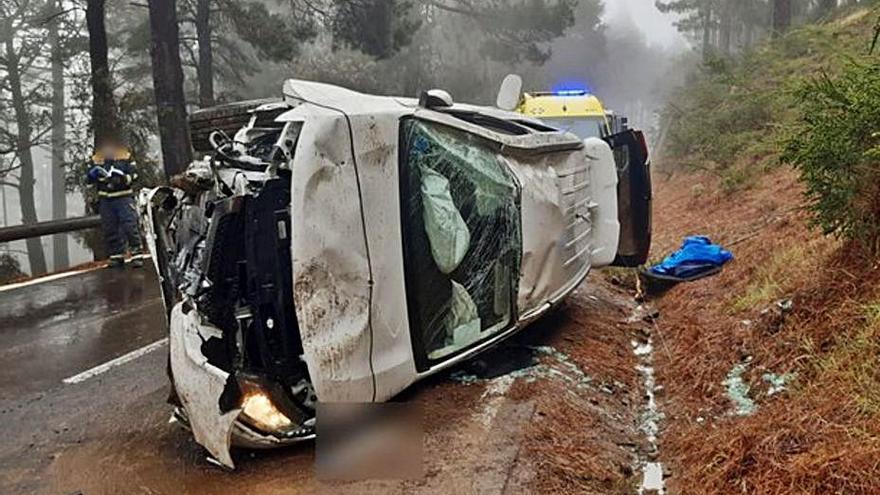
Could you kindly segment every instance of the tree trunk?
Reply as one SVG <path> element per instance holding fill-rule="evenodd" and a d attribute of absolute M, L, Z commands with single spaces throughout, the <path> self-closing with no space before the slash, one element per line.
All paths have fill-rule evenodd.
<path fill-rule="evenodd" d="M 702 19 L 703 23 L 702 55 L 704 62 L 709 60 L 711 53 L 711 45 L 712 35 L 711 16 L 712 18 L 711 6 L 707 4 L 703 9 Z"/>
<path fill-rule="evenodd" d="M 391 56 L 394 52 L 394 25 L 395 19 L 394 2 L 385 0 L 381 0 L 371 5 L 367 17 L 368 23 L 373 26 L 376 48 L 379 58 L 386 58 Z"/>
<path fill-rule="evenodd" d="M 150 0 L 149 4 L 151 39 L 151 53 L 155 96 L 163 160 L 163 166 L 167 179 L 185 170 L 192 158 L 191 142 L 188 129 L 183 86 L 183 74 L 179 50 L 179 34 L 175 4 L 175 0 Z"/>
<path fill-rule="evenodd" d="M 21 164 L 18 187 L 22 220 L 25 225 L 38 222 L 34 199 L 34 165 L 32 153 L 32 131 L 30 115 L 26 106 L 21 84 L 21 75 L 19 65 L 19 55 L 15 50 L 12 33 L 11 20 L 6 20 L 4 44 L 8 74 L 8 82 L 17 129 L 16 145 L 18 157 Z M 47 269 L 43 248 L 39 238 L 29 238 L 26 242 L 31 275 L 38 275 L 46 273 Z"/>
<path fill-rule="evenodd" d="M 107 36 L 105 25 L 105 0 L 87 0 L 86 18 L 89 35 L 89 47 L 93 103 L 92 114 L 92 127 L 96 148 L 102 139 L 110 137 L 118 137 L 118 126 L 115 102 L 114 102 L 112 81 L 109 69 Z"/>
<path fill-rule="evenodd" d="M 196 16 L 196 28 L 198 44 L 198 63 L 197 68 L 199 87 L 199 101 L 200 107 L 204 108 L 214 106 L 215 102 L 214 96 L 213 75 L 213 53 L 211 41 L 211 25 L 210 16 L 211 0 L 198 0 Z"/>
<path fill-rule="evenodd" d="M 726 0 L 722 3 L 719 30 L 719 47 L 722 53 L 726 56 L 731 55 L 731 50 L 734 10 L 730 0 Z"/>
<path fill-rule="evenodd" d="M 52 107 L 52 119 L 51 150 L 52 154 L 51 171 L 52 219 L 66 219 L 67 213 L 65 178 L 65 149 L 66 141 L 64 60 L 58 26 L 60 19 L 55 17 L 48 27 L 48 40 L 51 51 Z M 57 271 L 69 267 L 69 261 L 68 238 L 67 234 L 58 234 L 53 237 L 53 270 Z M 62 8 L 60 0 L 56 0 L 54 6 L 59 13 Z"/>
<path fill-rule="evenodd" d="M 773 0 L 773 14 L 772 23 L 773 37 L 776 38 L 785 33 L 791 25 L 792 13 L 792 0 Z"/>
<path fill-rule="evenodd" d="M 837 0 L 820 0 L 818 6 L 818 11 L 819 17 L 823 17 L 829 15 L 837 6 Z"/>
<path fill-rule="evenodd" d="M 747 21 L 744 25 L 744 35 L 743 44 L 744 48 L 749 49 L 752 47 L 754 40 L 754 26 L 751 21 Z"/>
<path fill-rule="evenodd" d="M 732 42 L 732 34 L 730 22 L 729 18 L 727 19 L 722 19 L 722 23 L 719 30 L 719 46 L 721 53 L 728 57 L 732 52 L 731 48 Z"/>
<path fill-rule="evenodd" d="M 2 201 L 2 213 L 3 225 L 4 227 L 9 226 L 8 221 L 8 215 L 6 197 L 6 187 L 8 187 L 4 184 L 0 186 L 0 201 Z M 7 251 L 9 247 L 7 244 L 6 249 L 7 247 Z"/>

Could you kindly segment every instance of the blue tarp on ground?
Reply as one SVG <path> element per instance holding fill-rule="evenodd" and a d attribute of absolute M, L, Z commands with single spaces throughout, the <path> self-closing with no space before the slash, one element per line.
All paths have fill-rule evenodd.
<path fill-rule="evenodd" d="M 732 253 L 718 245 L 712 243 L 708 237 L 702 236 L 692 236 L 686 238 L 683 243 L 681 249 L 670 255 L 660 263 L 650 268 L 648 274 L 668 278 L 679 279 L 683 281 L 697 279 L 703 276 L 717 273 L 723 265 L 733 259 Z"/>

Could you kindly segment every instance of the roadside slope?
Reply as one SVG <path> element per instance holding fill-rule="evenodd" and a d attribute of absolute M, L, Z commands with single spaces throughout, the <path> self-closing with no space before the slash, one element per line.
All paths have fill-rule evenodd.
<path fill-rule="evenodd" d="M 767 493 L 877 493 L 880 489 L 880 290 L 880 268 L 865 252 L 811 230 L 802 187 L 794 170 L 775 164 L 779 138 L 791 116 L 791 103 L 785 89 L 825 68 L 832 68 L 863 52 L 877 16 L 862 8 L 825 25 L 805 28 L 747 58 L 739 68 L 726 69 L 728 79 L 699 83 L 697 98 L 717 100 L 714 122 L 700 144 L 669 149 L 662 168 L 675 171 L 656 184 L 656 254 L 674 251 L 684 235 L 703 234 L 731 249 L 737 258 L 717 277 L 677 287 L 654 302 L 662 314 L 657 333 L 656 363 L 659 383 L 665 387 L 661 407 L 667 416 L 660 449 L 672 493 Z M 688 123 L 674 129 L 681 145 L 697 128 Z M 742 121 L 743 108 L 770 105 L 753 120 Z M 694 165 L 682 172 L 681 163 Z"/>

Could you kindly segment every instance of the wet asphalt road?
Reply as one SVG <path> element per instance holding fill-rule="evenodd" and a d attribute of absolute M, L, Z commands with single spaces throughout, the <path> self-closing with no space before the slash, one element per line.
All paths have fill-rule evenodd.
<path fill-rule="evenodd" d="M 0 494 L 95 495 L 141 494 L 214 495 L 221 493 L 253 495 L 291 495 L 325 493 L 412 493 L 396 483 L 369 483 L 346 487 L 322 485 L 313 477 L 314 449 L 310 443 L 278 451 L 236 453 L 238 470 L 226 473 L 205 461 L 205 451 L 194 442 L 191 434 L 169 423 L 168 381 L 165 375 L 168 344 L 150 345 L 166 338 L 164 315 L 155 274 L 149 266 L 141 270 L 97 270 L 14 289 L 0 290 L 0 421 Z M 466 416 L 472 413 L 435 396 L 442 409 Z M 456 468 L 461 483 L 470 483 L 477 476 L 465 469 Z M 72 384 L 64 381 L 96 369 L 105 371 Z M 137 357 L 107 369 L 106 364 L 135 351 Z M 478 398 L 480 386 L 458 391 L 461 397 Z M 422 489 L 428 493 L 446 492 L 438 487 L 423 483 Z M 470 461 L 467 469 L 489 469 Z M 437 479 L 433 482 L 443 487 L 454 481 Z M 499 464 L 505 469 L 514 461 L 512 457 Z M 446 440 L 443 446 L 455 446 L 463 442 Z M 141 354 L 136 353 L 148 345 L 151 351 Z M 450 457 L 465 459 L 457 451 Z"/>
<path fill-rule="evenodd" d="M 190 433 L 169 423 L 168 381 L 165 375 L 168 347 L 164 342 L 133 359 L 72 384 L 64 380 L 98 368 L 166 338 L 165 322 L 155 274 L 149 267 L 139 270 L 98 270 L 0 292 L 0 439 L 0 495 L 32 494 L 65 495 L 173 494 L 204 495 L 289 495 L 335 493 L 370 494 L 410 494 L 413 486 L 390 481 L 325 485 L 314 478 L 314 449 L 311 443 L 276 451 L 235 451 L 238 470 L 229 473 L 209 464 Z M 502 421 L 505 431 L 497 437 L 514 446 L 484 454 L 482 449 L 469 449 L 486 431 L 470 417 L 488 413 L 474 410 L 484 386 L 462 387 L 447 383 L 427 394 L 408 392 L 426 402 L 427 416 L 443 421 L 429 428 L 428 441 L 444 468 L 432 468 L 430 479 L 417 483 L 419 493 L 447 493 L 450 486 L 461 485 L 454 493 L 471 493 L 473 483 L 486 479 L 486 472 L 498 471 L 497 488 L 486 493 L 500 493 L 514 465 L 518 432 L 526 418 Z M 491 408 L 492 414 L 501 406 L 496 399 Z M 498 414 L 506 418 L 509 411 L 504 406 Z"/>
<path fill-rule="evenodd" d="M 76 487 L 66 486 L 63 479 L 50 479 L 46 473 L 58 451 L 83 442 L 96 432 L 95 424 L 119 423 L 121 413 L 131 418 L 133 408 L 143 415 L 168 413 L 163 404 L 166 384 L 164 373 L 167 345 L 162 345 L 128 362 L 76 383 L 69 384 L 64 381 L 164 338 L 167 332 L 155 272 L 148 266 L 141 269 L 100 269 L 16 288 L 0 288 L 0 438 L 0 493 L 77 493 Z M 148 395 L 154 399 L 137 406 Z"/>
<path fill-rule="evenodd" d="M 154 271 L 146 268 L 125 270 L 101 269 L 46 282 L 0 291 L 0 364 L 0 399 L 5 400 L 36 392 L 46 392 L 62 385 L 62 380 L 163 338 L 166 334 L 163 308 Z"/>

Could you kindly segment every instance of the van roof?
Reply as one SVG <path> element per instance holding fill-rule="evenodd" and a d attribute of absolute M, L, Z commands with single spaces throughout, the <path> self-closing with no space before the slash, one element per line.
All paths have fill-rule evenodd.
<path fill-rule="evenodd" d="M 563 149 L 576 149 L 583 146 L 582 141 L 574 135 L 544 125 L 539 121 L 515 112 L 506 111 L 496 108 L 456 103 L 450 107 L 440 108 L 421 108 L 417 99 L 399 97 L 370 95 L 328 84 L 292 79 L 284 82 L 283 92 L 285 101 L 298 103 L 291 105 L 291 109 L 275 118 L 276 122 L 300 121 L 317 116 L 327 119 L 327 114 L 343 113 L 350 125 L 361 124 L 373 129 L 378 124 L 393 122 L 396 127 L 401 118 L 410 115 L 464 129 L 506 148 L 530 152 L 546 152 Z M 339 142 L 344 142 L 348 135 L 343 132 L 339 137 Z M 372 146 L 371 141 L 356 145 Z M 519 132 L 508 132 L 505 128 L 523 131 Z"/>
<path fill-rule="evenodd" d="M 537 118 L 552 117 L 605 117 L 605 110 L 600 100 L 594 95 L 581 91 L 564 92 L 540 92 L 524 93 L 518 112 Z"/>

